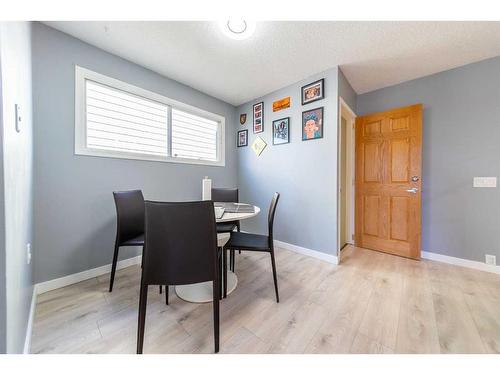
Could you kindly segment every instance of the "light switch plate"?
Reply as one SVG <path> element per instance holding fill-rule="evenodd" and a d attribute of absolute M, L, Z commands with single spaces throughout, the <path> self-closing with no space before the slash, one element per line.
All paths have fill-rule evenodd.
<path fill-rule="evenodd" d="M 497 177 L 474 177 L 473 182 L 473 187 L 481 187 L 496 188 L 497 186 Z"/>
<path fill-rule="evenodd" d="M 15 107 L 15 117 L 16 115 L 15 122 L 15 127 L 17 132 L 19 133 L 21 130 L 21 123 L 23 119 L 22 116 L 21 106 L 18 104 L 16 104 Z"/>
<path fill-rule="evenodd" d="M 496 256 L 487 254 L 485 256 L 485 263 L 491 265 L 496 265 Z"/>
<path fill-rule="evenodd" d="M 26 260 L 27 264 L 30 264 L 32 259 L 31 244 L 32 243 L 27 243 L 26 248 L 27 252 L 27 256 Z"/>

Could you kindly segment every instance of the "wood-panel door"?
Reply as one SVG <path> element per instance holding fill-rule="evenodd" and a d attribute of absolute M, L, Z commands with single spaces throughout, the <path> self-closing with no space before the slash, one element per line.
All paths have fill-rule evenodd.
<path fill-rule="evenodd" d="M 356 127 L 355 216 L 355 242 L 357 246 L 416 259 L 420 259 L 421 233 L 421 163 L 422 141 L 422 104 L 411 106 L 363 116 L 356 118 Z"/>

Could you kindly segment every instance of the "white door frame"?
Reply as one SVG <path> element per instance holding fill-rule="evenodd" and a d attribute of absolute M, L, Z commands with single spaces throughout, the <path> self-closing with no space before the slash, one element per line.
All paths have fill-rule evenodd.
<path fill-rule="evenodd" d="M 347 199 L 346 203 L 347 205 L 346 209 L 348 218 L 347 229 L 348 243 L 354 244 L 355 212 L 354 208 L 355 190 L 355 139 L 355 124 L 356 114 L 343 99 L 339 95 L 338 112 L 338 132 L 337 155 L 337 254 L 338 262 L 341 262 L 340 234 L 341 220 L 345 219 L 341 218 L 340 205 L 341 171 L 341 127 L 341 118 L 344 117 L 347 121 L 346 136 L 347 154 L 347 166 L 346 170 L 347 190 L 346 195 Z"/>

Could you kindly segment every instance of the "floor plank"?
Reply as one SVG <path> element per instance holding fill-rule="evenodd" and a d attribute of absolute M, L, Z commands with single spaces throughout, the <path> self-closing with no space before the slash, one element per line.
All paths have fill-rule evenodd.
<path fill-rule="evenodd" d="M 220 353 L 500 353 L 500 276 L 431 261 L 416 261 L 349 246 L 342 253 L 342 264 L 338 266 L 278 248 L 276 256 L 281 303 L 276 303 L 269 254 L 242 253 L 236 256 L 237 289 L 220 304 L 221 314 Z M 136 353 L 136 344 L 140 267 L 134 266 L 117 271 L 113 293 L 108 293 L 109 274 L 40 295 L 37 299 L 31 353 Z M 212 304 L 193 304 L 180 300 L 170 287 L 170 303 L 167 307 L 156 286 L 148 289 L 148 299 L 144 353 L 213 353 L 214 347 L 212 313 Z"/>

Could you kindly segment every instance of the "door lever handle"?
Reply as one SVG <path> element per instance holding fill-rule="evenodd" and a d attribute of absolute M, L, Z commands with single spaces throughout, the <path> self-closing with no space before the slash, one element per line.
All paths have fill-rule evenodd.
<path fill-rule="evenodd" d="M 413 188 L 405 190 L 410 193 L 416 194 L 418 192 L 418 188 Z"/>

